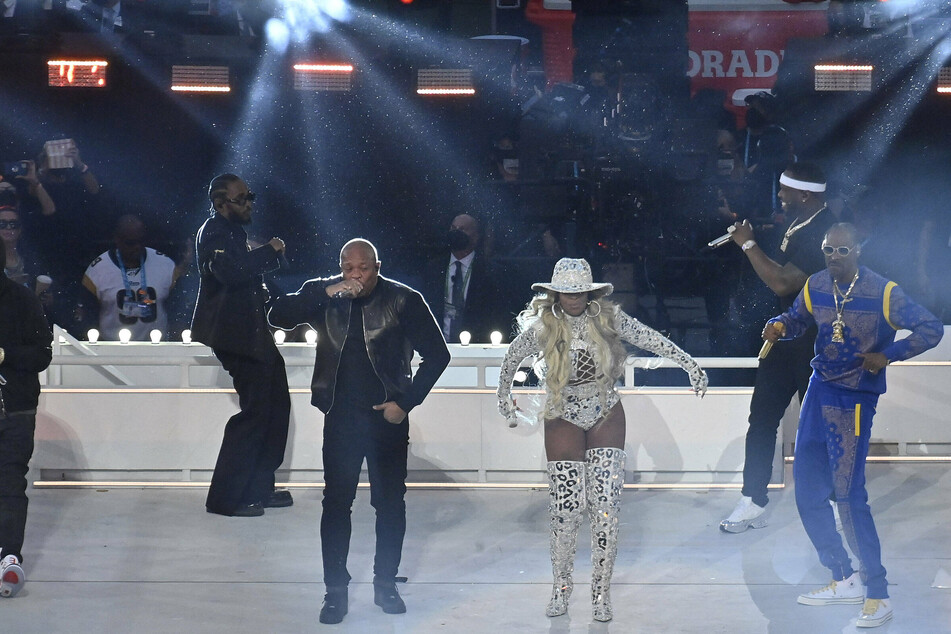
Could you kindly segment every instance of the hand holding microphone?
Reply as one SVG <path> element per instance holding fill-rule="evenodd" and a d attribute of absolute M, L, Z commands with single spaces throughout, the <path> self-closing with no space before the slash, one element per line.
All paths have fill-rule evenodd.
<path fill-rule="evenodd" d="M 736 225 L 732 225 L 727 229 L 727 233 L 707 243 L 707 246 L 712 249 L 716 249 L 732 241 L 733 234 L 736 229 Z"/>
<path fill-rule="evenodd" d="M 784 323 L 776 321 L 767 323 L 762 334 L 764 341 L 758 356 L 760 360 L 765 359 L 769 353 L 774 343 L 781 337 L 785 335 L 786 329 Z"/>
<path fill-rule="evenodd" d="M 336 284 L 327 287 L 327 292 L 331 297 L 341 299 L 350 299 L 359 296 L 363 289 L 362 284 L 356 280 L 345 280 Z"/>

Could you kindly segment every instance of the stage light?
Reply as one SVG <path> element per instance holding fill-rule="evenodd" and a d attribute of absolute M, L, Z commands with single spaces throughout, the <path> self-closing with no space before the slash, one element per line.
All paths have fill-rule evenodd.
<path fill-rule="evenodd" d="M 98 343 L 100 332 L 94 328 L 87 331 L 87 339 L 88 343 L 93 344 Z"/>
<path fill-rule="evenodd" d="M 230 69 L 226 66 L 204 66 L 172 65 L 172 74 L 171 90 L 178 92 L 226 93 L 231 91 L 230 84 Z"/>
<path fill-rule="evenodd" d="M 469 346 L 471 339 L 471 333 L 467 331 L 461 331 L 459 335 L 460 344 L 463 346 Z"/>
<path fill-rule="evenodd" d="M 316 345 L 318 337 L 318 333 L 312 329 L 308 329 L 304 334 L 305 342 L 309 345 Z"/>
<path fill-rule="evenodd" d="M 324 63 L 299 63 L 294 65 L 294 89 L 304 91 L 329 92 L 349 92 L 352 87 L 352 76 L 354 69 L 352 64 Z"/>
<path fill-rule="evenodd" d="M 329 32 L 334 22 L 348 21 L 350 17 L 350 10 L 348 4 L 343 0 L 279 0 L 281 8 L 278 13 L 281 17 L 287 30 L 287 39 L 303 45 L 315 33 L 325 33 Z M 283 34 L 279 32 L 280 27 L 275 25 L 276 31 L 268 34 L 268 41 L 278 49 Z"/>
<path fill-rule="evenodd" d="M 942 67 L 939 72 L 937 84 L 937 92 L 941 94 L 951 94 L 951 67 Z"/>
<path fill-rule="evenodd" d="M 285 331 L 281 330 L 276 330 L 273 335 L 274 340 L 277 345 L 283 345 L 286 339 L 286 335 Z"/>
<path fill-rule="evenodd" d="M 290 42 L 290 30 L 285 21 L 275 18 L 270 18 L 265 24 L 264 28 L 266 40 L 270 46 L 281 53 L 286 52 Z"/>
<path fill-rule="evenodd" d="M 109 62 L 101 59 L 93 60 L 74 60 L 54 59 L 48 61 L 48 86 L 53 87 L 79 87 L 104 88 L 106 84 L 106 70 Z"/>
<path fill-rule="evenodd" d="M 132 334 L 130 329 L 125 328 L 120 329 L 118 334 L 120 343 L 124 344 L 128 344 L 130 342 Z"/>
<path fill-rule="evenodd" d="M 502 342 L 503 336 L 500 331 L 492 331 L 490 335 L 490 340 L 492 345 L 499 346 Z"/>
<path fill-rule="evenodd" d="M 874 67 L 870 65 L 860 64 L 838 64 L 830 63 L 815 65 L 814 87 L 816 91 L 865 92 L 870 92 L 872 88 L 872 74 Z"/>
<path fill-rule="evenodd" d="M 184 329 L 181 334 L 182 343 L 185 345 L 188 345 L 192 343 L 192 334 L 190 329 Z"/>
<path fill-rule="evenodd" d="M 163 335 L 162 331 L 158 329 L 154 329 L 150 331 L 149 335 L 151 343 L 156 344 L 160 343 Z"/>
<path fill-rule="evenodd" d="M 513 378 L 514 382 L 523 383 L 528 379 L 528 373 L 523 370 L 519 370 L 514 374 Z"/>
<path fill-rule="evenodd" d="M 471 69 L 431 69 L 419 69 L 417 73 L 417 94 L 427 96 L 475 96 L 475 90 L 473 86 Z"/>

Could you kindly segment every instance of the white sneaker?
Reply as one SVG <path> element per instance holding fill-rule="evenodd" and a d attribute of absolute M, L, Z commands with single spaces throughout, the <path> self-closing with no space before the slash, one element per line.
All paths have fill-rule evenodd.
<path fill-rule="evenodd" d="M 856 624 L 857 627 L 868 628 L 880 626 L 891 619 L 893 612 L 892 608 L 888 599 L 866 599 L 864 605 L 862 612 L 858 618 Z"/>
<path fill-rule="evenodd" d="M 24 574 L 19 561 L 16 555 L 11 554 L 4 557 L 0 562 L 0 597 L 14 597 L 22 587 L 25 581 Z"/>
<path fill-rule="evenodd" d="M 745 531 L 749 528 L 764 528 L 767 524 L 766 519 L 761 517 L 765 511 L 765 507 L 761 507 L 753 502 L 751 497 L 747 496 L 742 496 L 730 516 L 721 522 L 719 526 L 721 531 L 732 533 L 740 533 Z"/>
<path fill-rule="evenodd" d="M 865 592 L 858 572 L 853 572 L 852 576 L 840 581 L 833 580 L 828 586 L 799 596 L 797 601 L 801 604 L 810 605 L 853 604 L 863 603 Z"/>

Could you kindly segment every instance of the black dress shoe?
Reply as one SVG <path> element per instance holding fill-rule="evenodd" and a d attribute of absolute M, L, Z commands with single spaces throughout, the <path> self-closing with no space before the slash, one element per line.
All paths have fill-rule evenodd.
<path fill-rule="evenodd" d="M 265 513 L 263 506 L 259 503 L 252 503 L 240 506 L 232 511 L 230 515 L 234 517 L 254 517 L 263 516 Z"/>
<path fill-rule="evenodd" d="M 382 608 L 383 612 L 389 614 L 401 614 L 406 612 L 406 607 L 394 583 L 378 584 L 374 583 L 374 603 Z"/>
<path fill-rule="evenodd" d="M 322 606 L 319 615 L 319 622 L 325 624 L 337 624 L 341 622 L 348 611 L 348 592 L 346 588 L 341 589 L 330 589 L 326 592 Z"/>
<path fill-rule="evenodd" d="M 285 489 L 280 489 L 272 491 L 271 495 L 263 502 L 263 508 L 278 508 L 289 507 L 293 505 L 293 499 L 290 492 Z"/>
<path fill-rule="evenodd" d="M 264 507 L 259 503 L 253 503 L 240 506 L 236 509 L 229 511 L 219 509 L 206 506 L 206 512 L 216 514 L 227 516 L 240 517 L 256 517 L 264 515 Z"/>

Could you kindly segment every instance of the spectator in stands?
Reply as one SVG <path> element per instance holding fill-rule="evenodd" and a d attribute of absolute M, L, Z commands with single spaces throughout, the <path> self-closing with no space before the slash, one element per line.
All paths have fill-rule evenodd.
<path fill-rule="evenodd" d="M 46 143 L 39 159 L 39 180 L 55 204 L 55 212 L 35 219 L 29 223 L 30 235 L 43 238 L 35 244 L 40 251 L 39 255 L 49 268 L 51 276 L 57 281 L 58 291 L 68 305 L 79 305 L 82 301 L 82 278 L 88 262 L 106 246 L 113 227 L 102 215 L 100 185 L 93 171 L 83 159 L 75 142 L 60 139 Z M 100 245 L 98 237 L 104 238 Z M 78 336 L 84 332 L 73 332 Z"/>
<path fill-rule="evenodd" d="M 480 224 L 474 217 L 467 214 L 459 214 L 453 220 L 447 237 L 448 259 L 444 256 L 429 262 L 423 275 L 424 283 L 424 295 L 448 343 L 459 343 L 460 331 L 469 331 L 473 342 L 489 342 L 489 335 L 494 329 L 506 334 L 511 320 L 502 307 L 505 302 L 498 285 L 500 277 L 479 249 L 481 238 Z"/>
<path fill-rule="evenodd" d="M 35 162 L 31 160 L 10 162 L 10 167 L 15 168 L 17 172 L 0 174 L 0 185 L 7 185 L 15 190 L 24 212 L 29 213 L 37 211 L 44 216 L 50 216 L 56 211 L 54 202 L 38 177 Z M 25 165 L 26 169 L 22 169 Z"/>
<path fill-rule="evenodd" d="M 0 191 L 0 236 L 6 248 L 6 260 L 4 264 L 4 272 L 9 279 L 31 289 L 36 293 L 44 307 L 50 324 L 63 322 L 60 315 L 64 314 L 54 292 L 51 288 L 52 280 L 30 249 L 24 246 L 23 238 L 24 228 L 20 211 L 16 204 L 17 200 L 13 190 Z"/>
<path fill-rule="evenodd" d="M 176 279 L 176 266 L 172 259 L 144 244 L 146 239 L 146 225 L 135 215 L 125 215 L 119 219 L 114 234 L 115 248 L 104 252 L 89 265 L 83 278 L 83 285 L 96 299 L 100 337 L 104 340 L 118 340 L 119 329 L 128 328 L 132 333 L 132 340 L 147 341 L 152 330 L 158 328 L 164 335 L 167 331 L 168 317 L 165 305 Z"/>

